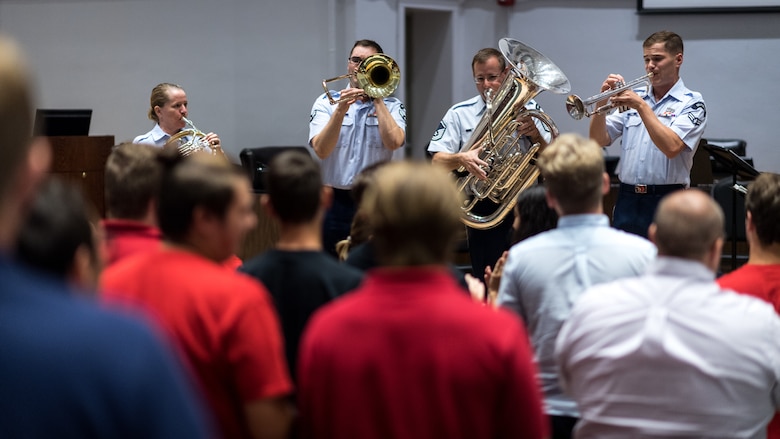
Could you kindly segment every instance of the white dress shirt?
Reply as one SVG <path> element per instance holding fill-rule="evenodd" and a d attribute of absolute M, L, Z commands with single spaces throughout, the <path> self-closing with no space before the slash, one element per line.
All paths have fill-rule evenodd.
<path fill-rule="evenodd" d="M 556 349 L 563 387 L 577 402 L 582 416 L 574 434 L 577 439 L 590 438 L 766 438 L 766 424 L 772 417 L 780 400 L 780 320 L 770 305 L 754 298 L 721 289 L 714 280 L 714 274 L 702 264 L 684 259 L 660 257 L 646 275 L 595 286 L 581 296 L 559 334 Z"/>

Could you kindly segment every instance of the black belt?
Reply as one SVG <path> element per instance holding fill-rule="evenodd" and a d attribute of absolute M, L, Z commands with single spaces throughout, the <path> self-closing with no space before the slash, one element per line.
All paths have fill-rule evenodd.
<path fill-rule="evenodd" d="M 636 185 L 621 183 L 620 186 L 620 191 L 624 193 L 641 194 L 647 194 L 664 195 L 686 187 L 682 184 L 648 185 L 640 184 L 634 184 Z"/>

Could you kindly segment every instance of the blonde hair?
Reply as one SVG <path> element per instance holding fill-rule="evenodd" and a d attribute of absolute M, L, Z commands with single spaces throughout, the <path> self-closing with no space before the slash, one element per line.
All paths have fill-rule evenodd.
<path fill-rule="evenodd" d="M 425 162 L 393 162 L 376 170 L 376 184 L 369 186 L 364 194 L 360 209 L 366 216 L 373 234 L 377 258 L 381 265 L 392 266 L 412 266 L 446 263 L 462 225 L 460 219 L 460 209 L 461 197 L 448 173 Z"/>
<path fill-rule="evenodd" d="M 574 214 L 587 212 L 602 203 L 602 188 L 605 165 L 602 148 L 594 141 L 575 134 L 562 134 L 543 150 L 537 161 L 546 188 L 556 199 L 562 211 L 566 214 Z"/>
<path fill-rule="evenodd" d="M 19 46 L 9 38 L 0 36 L 0 138 L 3 146 L 0 150 L 0 192 L 4 192 L 17 167 L 18 167 L 29 147 L 33 132 L 33 97 L 31 78 L 25 59 Z"/>

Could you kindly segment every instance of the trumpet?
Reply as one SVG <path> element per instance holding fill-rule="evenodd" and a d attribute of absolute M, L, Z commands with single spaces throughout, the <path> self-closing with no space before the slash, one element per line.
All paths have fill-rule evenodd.
<path fill-rule="evenodd" d="M 608 112 L 616 106 L 610 102 L 593 110 L 588 110 L 591 106 L 603 100 L 628 90 L 633 89 L 642 85 L 649 88 L 653 73 L 651 72 L 628 83 L 617 83 L 615 88 L 606 91 L 583 100 L 576 95 L 569 95 L 566 101 L 566 108 L 571 117 L 577 120 L 597 114 Z"/>
<path fill-rule="evenodd" d="M 224 155 L 224 153 L 219 145 L 215 143 L 213 144 L 206 140 L 206 134 L 199 130 L 194 126 L 193 122 L 185 117 L 181 118 L 189 128 L 181 130 L 170 138 L 163 147 L 174 147 L 178 149 L 179 153 L 183 156 L 187 156 L 200 151 L 204 151 L 209 152 L 213 155 Z"/>
<path fill-rule="evenodd" d="M 366 96 L 373 98 L 383 98 L 392 94 L 400 83 L 400 70 L 396 62 L 390 57 L 380 53 L 376 53 L 364 59 L 354 73 L 323 80 L 322 85 L 331 105 L 348 100 L 347 98 L 334 99 L 330 91 L 327 86 L 327 83 L 348 78 L 355 77 L 359 88 L 364 90 Z"/>

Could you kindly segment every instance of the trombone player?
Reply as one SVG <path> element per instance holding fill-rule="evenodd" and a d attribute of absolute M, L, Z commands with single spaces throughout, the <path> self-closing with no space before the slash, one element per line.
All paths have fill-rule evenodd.
<path fill-rule="evenodd" d="M 447 111 L 433 135 L 427 149 L 432 156 L 433 163 L 452 171 L 462 166 L 471 173 L 482 179 L 486 178 L 486 170 L 489 165 L 479 158 L 482 147 L 459 152 L 468 141 L 487 109 L 486 92 L 494 97 L 510 70 L 501 51 L 494 48 L 485 48 L 478 51 L 472 59 L 472 71 L 478 95 L 468 100 L 456 104 Z M 469 251 L 473 275 L 481 279 L 487 266 L 494 264 L 508 247 L 514 217 L 510 213 L 498 226 L 485 230 L 479 230 L 467 227 Z M 525 148 L 535 143 L 539 143 L 543 146 L 551 141 L 552 135 L 544 124 L 529 117 L 522 117 L 517 133 L 525 137 Z M 532 98 L 524 106 L 530 110 L 542 110 Z M 495 204 L 488 200 L 479 203 L 489 203 L 485 211 L 494 211 Z"/>
<path fill-rule="evenodd" d="M 336 256 L 335 246 L 338 241 L 347 238 L 356 208 L 349 191 L 355 176 L 364 168 L 377 162 L 392 160 L 393 151 L 405 145 L 406 113 L 404 105 L 396 97 L 369 98 L 360 86 L 355 74 L 363 61 L 371 55 L 384 53 L 381 46 L 373 40 L 363 39 L 355 42 L 347 59 L 347 69 L 350 83 L 348 87 L 337 93 L 332 93 L 339 101 L 331 105 L 329 93 L 324 93 L 315 100 L 311 111 L 309 129 L 309 144 L 321 160 L 323 184 L 332 187 L 334 195 L 332 205 L 327 211 L 323 227 L 323 246 L 328 253 Z"/>
<path fill-rule="evenodd" d="M 622 136 L 622 154 L 617 172 L 621 183 L 613 215 L 613 226 L 620 229 L 645 237 L 657 206 L 663 196 L 675 190 L 689 187 L 693 157 L 706 125 L 706 108 L 701 94 L 687 88 L 680 77 L 679 72 L 683 59 L 683 41 L 678 34 L 667 31 L 659 31 L 649 36 L 643 43 L 643 54 L 646 73 L 653 73 L 646 94 L 640 95 L 630 89 L 611 97 L 611 106 L 629 109 L 608 115 L 598 112 L 590 117 L 590 137 L 604 147 L 611 145 L 616 139 Z M 607 91 L 623 80 L 622 75 L 610 74 L 602 85 L 602 91 Z M 596 106 L 606 105 L 605 101 Z"/>

